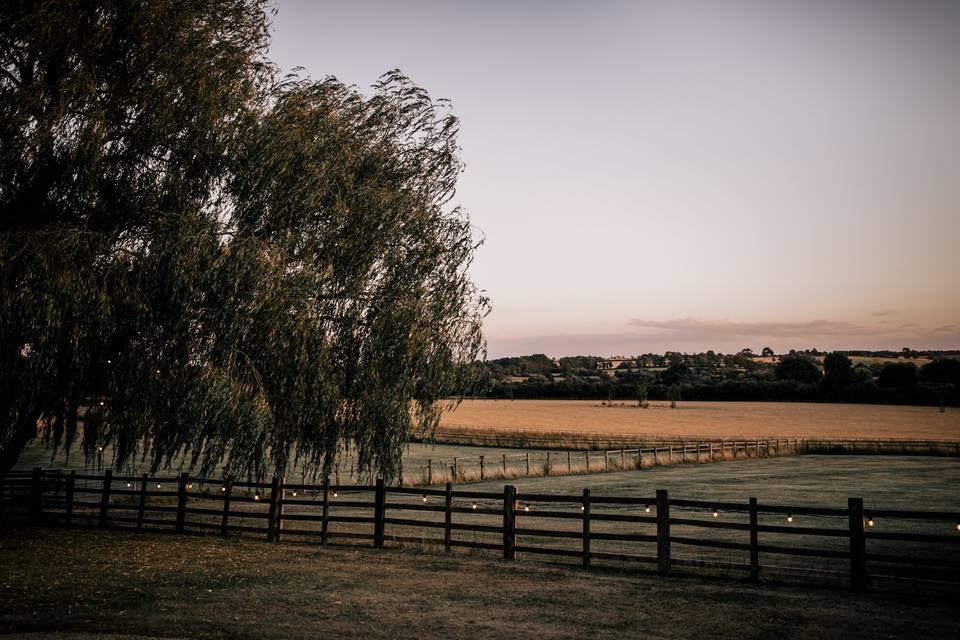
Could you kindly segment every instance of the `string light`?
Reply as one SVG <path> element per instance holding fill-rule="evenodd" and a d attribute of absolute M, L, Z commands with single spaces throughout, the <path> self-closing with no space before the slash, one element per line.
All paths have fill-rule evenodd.
<path fill-rule="evenodd" d="M 101 445 L 99 448 L 98 446 L 98 451 L 101 452 L 103 451 L 103 447 Z"/>
<path fill-rule="evenodd" d="M 101 406 L 101 407 L 105 405 L 104 401 L 99 401 L 99 406 Z"/>
<path fill-rule="evenodd" d="M 161 484 L 159 483 L 157 483 L 156 488 L 159 489 L 161 488 Z"/>
<path fill-rule="evenodd" d="M 133 485 L 129 482 L 128 481 L 126 485 L 129 488 Z"/>
<path fill-rule="evenodd" d="M 714 518 L 718 518 L 719 516 L 719 512 L 716 508 L 713 512 L 713 516 Z"/>
<path fill-rule="evenodd" d="M 477 509 L 477 504 L 478 503 L 474 502 L 472 504 L 472 509 Z"/>
<path fill-rule="evenodd" d="M 648 503 L 647 505 L 644 505 L 644 510 L 646 513 L 650 513 L 651 512 L 651 508 Z"/>
<path fill-rule="evenodd" d="M 869 527 L 873 527 L 875 523 L 872 517 L 868 515 L 867 518 L 867 526 Z"/>
<path fill-rule="evenodd" d="M 428 500 L 427 496 L 425 493 L 422 497 L 422 502 L 426 503 Z"/>
<path fill-rule="evenodd" d="M 255 494 L 253 497 L 253 498 L 255 501 L 259 501 L 260 499 L 260 498 L 259 494 Z"/>
<path fill-rule="evenodd" d="M 581 511 L 585 511 L 585 505 L 581 505 Z"/>
<path fill-rule="evenodd" d="M 225 493 L 227 488 L 226 487 L 225 485 L 221 487 L 221 492 L 223 492 Z"/>
<path fill-rule="evenodd" d="M 338 493 L 339 492 L 335 491 L 334 490 L 333 495 L 334 498 L 338 497 Z"/>
<path fill-rule="evenodd" d="M 293 491 L 292 493 L 292 497 L 297 497 L 297 491 Z"/>
<path fill-rule="evenodd" d="M 530 510 L 529 504 L 524 506 L 524 511 L 527 512 L 531 511 Z"/>
<path fill-rule="evenodd" d="M 193 486 L 192 483 L 187 483 L 186 485 L 186 489 L 191 490 Z"/>
<path fill-rule="evenodd" d="M 790 514 L 788 514 L 786 518 L 786 521 L 789 523 L 793 523 L 794 519 L 792 515 Z"/>

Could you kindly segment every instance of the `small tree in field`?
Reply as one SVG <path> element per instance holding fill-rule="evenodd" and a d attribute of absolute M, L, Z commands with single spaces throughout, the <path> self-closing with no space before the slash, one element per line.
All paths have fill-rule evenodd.
<path fill-rule="evenodd" d="M 680 386 L 675 384 L 669 387 L 667 391 L 667 397 L 671 404 L 670 403 L 671 408 L 677 408 L 677 402 L 681 399 Z"/>

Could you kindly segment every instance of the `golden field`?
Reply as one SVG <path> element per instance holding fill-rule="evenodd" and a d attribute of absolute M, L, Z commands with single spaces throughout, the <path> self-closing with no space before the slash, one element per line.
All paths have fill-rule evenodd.
<path fill-rule="evenodd" d="M 675 410 L 664 402 L 652 402 L 647 409 L 637 408 L 636 402 L 603 406 L 600 401 L 540 400 L 466 400 L 453 411 L 444 414 L 441 427 L 474 428 L 534 432 L 569 432 L 659 437 L 750 438 L 755 437 L 865 439 L 911 439 L 960 440 L 960 409 L 950 408 L 944 413 L 933 407 L 804 403 L 718 402 L 680 402 Z"/>

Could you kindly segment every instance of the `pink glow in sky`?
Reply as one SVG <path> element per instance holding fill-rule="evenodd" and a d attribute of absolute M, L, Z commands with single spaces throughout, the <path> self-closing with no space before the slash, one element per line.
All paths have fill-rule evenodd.
<path fill-rule="evenodd" d="M 490 357 L 541 352 L 556 355 L 775 348 L 960 348 L 960 3 L 945 1 L 832 0 L 731 2 L 352 2 L 278 2 L 271 55 L 280 66 L 318 78 L 329 74 L 365 88 L 387 69 L 399 68 L 436 97 L 449 98 L 462 122 L 462 155 L 468 165 L 456 197 L 486 239 L 471 272 L 495 307 L 485 324 Z"/>

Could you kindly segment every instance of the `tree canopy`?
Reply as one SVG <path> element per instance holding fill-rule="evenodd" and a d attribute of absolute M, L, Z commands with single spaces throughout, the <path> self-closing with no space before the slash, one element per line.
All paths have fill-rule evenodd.
<path fill-rule="evenodd" d="M 450 204 L 460 171 L 457 118 L 398 71 L 386 73 L 368 97 L 336 80 L 281 76 L 266 58 L 269 20 L 262 0 L 181 0 L 71 3 L 53 1 L 4 3 L 0 9 L 0 388 L 0 473 L 11 466 L 26 443 L 39 434 L 51 447 L 71 447 L 77 437 L 87 457 L 111 444 L 118 467 L 141 456 L 156 470 L 185 455 L 203 475 L 223 461 L 230 476 L 257 474 L 272 466 L 281 475 L 295 459 L 323 474 L 344 446 L 356 447 L 360 469 L 395 478 L 402 446 L 412 429 L 431 430 L 438 422 L 443 400 L 469 391 L 473 361 L 485 350 L 479 324 L 489 305 L 466 273 L 477 246 L 466 214 Z"/>
<path fill-rule="evenodd" d="M 793 380 L 810 383 L 817 382 L 821 379 L 821 372 L 816 362 L 809 356 L 802 354 L 793 354 L 782 358 L 775 368 L 775 374 L 778 380 Z"/>

